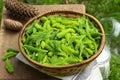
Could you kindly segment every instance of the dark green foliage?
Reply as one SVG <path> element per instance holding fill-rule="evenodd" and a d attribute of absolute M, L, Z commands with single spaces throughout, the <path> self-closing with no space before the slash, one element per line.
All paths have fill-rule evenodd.
<path fill-rule="evenodd" d="M 0 28 L 1 26 L 1 22 L 2 14 L 2 10 L 4 5 L 3 0 L 0 0 Z"/>
<path fill-rule="evenodd" d="M 86 6 L 87 13 L 91 14 L 96 17 L 100 20 L 101 18 L 108 17 L 114 17 L 120 21 L 120 10 L 119 6 L 120 4 L 120 0 L 94 0 L 96 1 L 91 0 L 87 0 L 85 4 Z"/>
<path fill-rule="evenodd" d="M 120 80 L 120 67 L 119 69 L 120 63 L 120 55 L 113 53 L 111 55 L 110 66 L 111 64 L 110 69 L 110 74 L 108 80 Z"/>
<path fill-rule="evenodd" d="M 20 1 L 31 4 L 35 4 L 39 5 L 37 4 L 41 5 L 48 4 L 46 5 L 53 4 L 58 4 L 62 3 L 62 0 L 18 0 Z"/>

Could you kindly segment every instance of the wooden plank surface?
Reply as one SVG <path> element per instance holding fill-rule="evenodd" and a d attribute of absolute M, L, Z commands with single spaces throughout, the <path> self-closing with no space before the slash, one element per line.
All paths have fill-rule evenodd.
<path fill-rule="evenodd" d="M 3 10 L 3 15 L 1 27 L 3 27 L 0 30 L 0 80 L 18 80 L 16 79 L 23 80 L 34 80 L 32 79 L 37 80 L 60 80 L 51 76 L 49 76 L 38 71 L 27 65 L 26 65 L 18 60 L 14 57 L 10 59 L 13 65 L 15 70 L 13 74 L 8 74 L 10 73 L 6 72 L 5 68 L 5 64 L 2 58 L 3 54 L 6 52 L 7 48 L 11 47 L 12 48 L 19 50 L 18 47 L 18 38 L 19 32 L 14 32 L 7 30 L 4 29 L 3 19 L 10 17 L 6 14 L 6 10 Z M 85 13 L 85 6 L 80 4 L 76 4 L 78 5 L 40 5 L 34 6 L 39 9 L 40 13 L 47 12 L 45 11 L 58 10 L 71 10 L 79 12 Z"/>

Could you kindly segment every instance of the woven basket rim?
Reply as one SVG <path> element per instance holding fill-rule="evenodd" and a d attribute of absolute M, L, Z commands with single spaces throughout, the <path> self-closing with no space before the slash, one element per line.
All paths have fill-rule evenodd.
<path fill-rule="evenodd" d="M 98 56 L 99 56 L 102 51 L 104 47 L 105 41 L 105 33 L 103 28 L 100 22 L 93 16 L 89 14 L 85 13 L 81 13 L 76 11 L 64 10 L 55 10 L 51 11 L 45 12 L 34 17 L 27 22 L 22 29 L 19 35 L 18 40 L 18 46 L 20 50 L 20 51 L 25 58 L 31 63 L 42 67 L 50 68 L 53 69 L 51 68 L 55 69 L 55 68 L 59 69 L 71 67 L 78 66 L 90 63 L 92 61 Z M 102 36 L 100 45 L 98 50 L 94 55 L 87 59 L 82 61 L 82 62 L 71 64 L 59 66 L 50 66 L 42 64 L 41 64 L 38 62 L 30 58 L 24 51 L 22 47 L 21 37 L 23 36 L 24 32 L 26 27 L 36 19 L 38 19 L 43 16 L 46 15 L 53 14 L 57 13 L 56 14 L 60 13 L 65 14 L 63 13 L 73 14 L 77 14 L 81 16 L 82 15 L 83 16 L 84 15 L 88 17 L 89 18 L 91 19 L 89 20 L 93 20 L 98 26 L 103 35 Z"/>

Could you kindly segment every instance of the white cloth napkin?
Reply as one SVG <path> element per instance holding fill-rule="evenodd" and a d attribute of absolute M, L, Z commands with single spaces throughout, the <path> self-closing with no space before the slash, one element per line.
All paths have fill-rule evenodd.
<path fill-rule="evenodd" d="M 99 57 L 98 55 L 98 58 L 94 60 L 94 61 L 90 63 L 88 67 L 82 71 L 76 74 L 68 76 L 63 76 L 65 77 L 61 76 L 53 76 L 59 78 L 63 80 L 103 80 L 100 69 L 101 67 L 102 64 L 102 67 L 106 67 L 107 68 L 104 68 L 108 70 L 105 70 L 107 74 L 109 70 L 108 67 L 109 69 L 109 64 L 108 66 L 109 62 L 109 59 L 108 59 L 110 55 L 109 56 L 110 52 L 109 49 L 106 45 L 105 47 L 100 55 Z M 25 59 L 21 53 L 17 53 L 19 54 L 15 57 L 24 63 L 30 66 L 35 68 L 36 70 L 37 68 L 33 66 Z M 107 64 L 104 64 L 105 62 L 106 60 L 107 62 Z M 104 63 L 102 63 L 103 61 Z M 107 65 L 107 67 L 105 66 Z"/>

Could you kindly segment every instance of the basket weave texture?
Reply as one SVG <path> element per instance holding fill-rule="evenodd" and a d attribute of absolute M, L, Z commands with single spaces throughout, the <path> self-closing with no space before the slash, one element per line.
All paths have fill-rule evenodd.
<path fill-rule="evenodd" d="M 86 13 L 81 13 L 73 11 L 61 10 L 62 11 L 58 10 L 60 11 L 55 10 L 57 11 L 52 11 L 37 15 L 37 16 L 31 19 L 26 23 L 21 31 L 21 32 L 19 36 L 18 41 L 19 48 L 23 56 L 34 66 L 39 70 L 44 73 L 49 74 L 47 75 L 62 76 L 71 75 L 79 72 L 86 68 L 89 64 L 90 63 L 98 56 L 99 56 L 99 55 L 102 51 L 104 46 L 105 40 L 105 34 L 102 26 L 98 20 L 94 17 Z M 66 65 L 64 66 L 49 66 L 43 65 L 33 60 L 29 57 L 27 55 L 24 51 L 22 47 L 22 44 L 21 39 L 24 34 L 25 28 L 28 27 L 29 23 L 30 24 L 36 19 L 41 20 L 39 19 L 43 16 L 48 16 L 51 15 L 59 15 L 67 17 L 79 17 L 84 15 L 88 17 L 91 21 L 93 21 L 95 25 L 99 28 L 102 34 L 103 34 L 101 40 L 100 45 L 97 52 L 91 57 L 90 58 L 79 63 Z"/>

